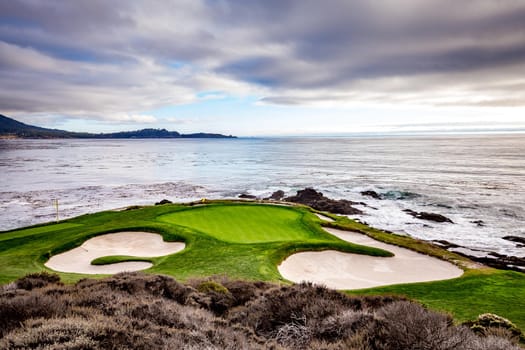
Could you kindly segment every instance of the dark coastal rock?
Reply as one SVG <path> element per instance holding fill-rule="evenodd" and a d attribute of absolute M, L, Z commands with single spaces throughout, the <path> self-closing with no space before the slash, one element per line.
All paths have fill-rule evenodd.
<path fill-rule="evenodd" d="M 522 257 L 510 256 L 498 253 L 469 248 L 449 242 L 445 240 L 434 240 L 433 243 L 456 254 L 464 256 L 475 262 L 477 262 L 485 265 L 491 267 L 504 270 L 511 270 L 521 272 L 525 272 L 525 258 Z"/>
<path fill-rule="evenodd" d="M 238 198 L 245 199 L 255 199 L 258 198 L 254 195 L 251 195 L 244 193 L 243 193 L 239 195 Z"/>
<path fill-rule="evenodd" d="M 427 212 L 417 212 L 410 209 L 404 209 L 403 211 L 412 216 L 419 219 L 424 220 L 437 222 L 441 223 L 445 222 L 452 223 L 454 222 L 450 219 L 440 214 Z"/>
<path fill-rule="evenodd" d="M 460 246 L 454 243 L 444 240 L 434 240 L 431 242 L 439 246 L 444 249 L 455 248 L 461 247 Z"/>
<path fill-rule="evenodd" d="M 352 206 L 359 203 L 346 200 L 336 200 L 325 197 L 322 193 L 310 188 L 306 188 L 303 190 L 298 191 L 296 195 L 285 198 L 285 201 L 304 204 L 318 210 L 339 214 L 351 215 L 362 214 L 362 211 Z"/>
<path fill-rule="evenodd" d="M 280 190 L 273 192 L 271 196 L 263 199 L 267 200 L 276 200 L 278 201 L 283 199 L 285 195 L 284 191 Z"/>
<path fill-rule="evenodd" d="M 475 224 L 479 227 L 484 227 L 485 225 L 484 221 L 482 220 L 474 220 L 476 221 L 471 221 L 471 223 Z"/>
<path fill-rule="evenodd" d="M 380 200 L 382 199 L 380 195 L 375 191 L 371 190 L 368 190 L 360 192 L 361 195 L 364 196 L 372 197 L 372 198 Z"/>
<path fill-rule="evenodd" d="M 525 239 L 524 237 L 512 236 L 504 236 L 502 238 L 508 241 L 516 242 L 521 244 L 525 244 Z"/>
<path fill-rule="evenodd" d="M 164 199 L 159 202 L 155 203 L 155 205 L 159 205 L 172 204 L 172 201 L 165 199 Z"/>
<path fill-rule="evenodd" d="M 420 195 L 416 193 L 405 191 L 389 191 L 387 192 L 382 194 L 382 198 L 386 199 L 395 200 L 408 200 L 420 197 L 422 195 Z"/>
<path fill-rule="evenodd" d="M 508 270 L 512 270 L 521 272 L 525 272 L 525 258 L 513 256 L 509 256 L 498 254 L 495 256 L 491 256 L 476 258 L 472 258 L 470 259 L 484 264 L 488 266 L 500 269 Z"/>

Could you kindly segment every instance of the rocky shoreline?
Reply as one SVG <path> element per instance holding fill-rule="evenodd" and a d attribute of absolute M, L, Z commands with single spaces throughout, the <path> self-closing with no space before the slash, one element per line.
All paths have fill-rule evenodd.
<path fill-rule="evenodd" d="M 525 258 L 501 254 L 493 252 L 487 252 L 466 247 L 444 240 L 435 240 L 431 242 L 437 245 L 444 249 L 466 257 L 476 262 L 499 269 L 510 270 L 521 272 L 525 272 Z"/>

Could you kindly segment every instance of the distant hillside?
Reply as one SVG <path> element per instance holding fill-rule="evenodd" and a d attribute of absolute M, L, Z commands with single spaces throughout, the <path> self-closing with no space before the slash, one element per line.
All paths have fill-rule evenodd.
<path fill-rule="evenodd" d="M 44 139 L 63 138 L 116 139 L 143 138 L 235 138 L 235 136 L 209 133 L 203 133 L 181 134 L 176 131 L 169 131 L 165 129 L 144 129 L 140 130 L 111 133 L 99 133 L 101 134 L 72 132 L 55 129 L 49 129 L 25 124 L 0 114 L 0 138 L 23 138 Z"/>

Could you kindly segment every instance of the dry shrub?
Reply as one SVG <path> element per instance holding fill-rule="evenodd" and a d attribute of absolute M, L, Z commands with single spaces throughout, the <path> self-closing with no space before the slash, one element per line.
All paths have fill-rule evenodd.
<path fill-rule="evenodd" d="M 22 278 L 17 280 L 15 284 L 17 288 L 28 290 L 31 290 L 35 288 L 41 288 L 48 285 L 53 284 L 61 284 L 60 277 L 56 274 L 52 274 L 45 272 L 35 273 L 29 274 Z"/>
<path fill-rule="evenodd" d="M 304 319 L 307 325 L 311 323 L 316 327 L 324 320 L 329 317 L 337 315 L 344 310 L 351 310 L 358 311 L 368 309 L 370 304 L 379 305 L 390 303 L 393 299 L 389 297 L 384 299 L 380 297 L 350 297 L 342 293 L 321 286 L 308 283 L 303 283 L 290 286 L 286 286 L 269 290 L 258 298 L 250 302 L 243 308 L 231 312 L 230 320 L 252 327 L 258 334 L 265 335 L 274 334 L 277 329 L 283 325 L 296 323 L 298 319 Z"/>
<path fill-rule="evenodd" d="M 239 323 L 254 330 L 259 335 L 276 341 L 286 347 L 301 349 L 306 348 L 314 348 L 322 343 L 332 348 L 344 348 L 345 342 L 349 342 L 352 337 L 357 336 L 357 331 L 367 328 L 374 317 L 367 311 L 373 309 L 379 305 L 387 305 L 393 301 L 394 297 L 352 297 L 325 287 L 308 283 L 270 289 L 244 306 L 230 311 L 229 318 L 232 323 Z"/>
<path fill-rule="evenodd" d="M 431 312 L 419 305 L 411 302 L 401 301 L 386 306 L 377 312 L 377 319 L 370 334 L 370 339 L 373 349 L 381 350 L 394 349 L 452 349 L 455 347 L 449 347 L 448 343 L 451 333 L 450 331 L 453 324 L 452 319 L 447 315 Z"/>
<path fill-rule="evenodd" d="M 268 283 L 260 282 L 253 282 L 237 280 L 233 280 L 223 277 L 224 278 L 217 280 L 230 292 L 234 299 L 233 307 L 244 305 L 248 302 L 258 297 L 265 291 L 273 287 L 273 285 Z"/>
<path fill-rule="evenodd" d="M 272 287 L 270 284 L 261 282 L 235 281 L 223 276 L 215 276 L 205 279 L 197 279 L 189 281 L 190 285 L 197 290 L 201 294 L 192 294 L 193 301 L 199 306 L 211 311 L 216 315 L 220 316 L 224 316 L 234 308 L 243 305 L 259 296 L 264 291 Z"/>
<path fill-rule="evenodd" d="M 78 282 L 77 287 L 82 290 L 90 292 L 122 292 L 132 295 L 145 294 L 163 297 L 174 300 L 182 304 L 186 303 L 187 299 L 193 291 L 192 289 L 179 283 L 170 277 L 162 275 L 156 275 L 137 273 L 124 272 L 112 276 L 101 281 L 99 280 L 85 279 Z"/>
<path fill-rule="evenodd" d="M 342 339 L 348 339 L 354 336 L 357 332 L 361 332 L 368 329 L 374 320 L 374 315 L 366 311 L 343 310 L 342 312 L 328 317 L 320 321 L 315 330 L 316 338 L 328 341 L 332 341 Z"/>
<path fill-rule="evenodd" d="M 275 333 L 272 337 L 274 339 L 280 344 L 284 345 L 288 347 L 297 348 L 304 348 L 309 345 L 313 337 L 313 333 L 311 329 L 306 325 L 306 320 L 303 315 L 303 319 L 298 319 L 291 322 L 278 327 Z"/>
<path fill-rule="evenodd" d="M 75 285 L 65 286 L 49 286 L 31 291 L 19 290 L 14 294 L 10 292 L 0 293 L 0 324 L 2 332 L 0 339 L 0 348 L 17 349 L 33 348 L 38 349 L 171 349 L 177 348 L 192 349 L 256 349 L 277 348 L 273 342 L 258 337 L 248 328 L 235 326 L 231 328 L 224 319 L 218 318 L 205 309 L 195 307 L 192 303 L 193 294 L 204 297 L 193 289 L 182 285 L 167 277 L 135 273 L 118 275 L 102 280 L 83 280 Z"/>
<path fill-rule="evenodd" d="M 261 349 L 357 349 L 361 350 L 414 349 L 514 350 L 519 348 L 507 338 L 513 334 L 510 329 L 487 327 L 483 336 L 478 336 L 465 326 L 456 327 L 449 316 L 429 311 L 417 304 L 391 297 L 352 297 L 321 286 L 302 284 L 282 287 L 260 282 L 232 281 L 224 277 L 193 281 L 191 286 L 185 286 L 168 277 L 134 273 L 124 273 L 100 280 L 83 280 L 74 285 L 62 285 L 52 276 L 28 276 L 14 283 L 8 288 L 0 288 L 0 348 L 13 349 Z M 20 283 L 27 289 L 13 288 Z"/>
<path fill-rule="evenodd" d="M 17 327 L 26 320 L 31 318 L 38 317 L 50 318 L 62 314 L 67 308 L 62 299 L 58 299 L 41 293 L 37 289 L 29 292 L 21 292 L 15 296 L 7 295 L 4 297 L 0 297 L 0 336 L 3 336 L 11 330 Z"/>
<path fill-rule="evenodd" d="M 452 318 L 448 315 L 431 311 L 414 302 L 400 301 L 386 306 L 376 312 L 376 319 L 368 334 L 369 343 L 372 350 L 421 349 L 450 350 L 488 350 L 519 349 L 507 339 L 493 336 L 489 337 L 479 337 L 466 327 L 462 326 L 454 326 Z"/>

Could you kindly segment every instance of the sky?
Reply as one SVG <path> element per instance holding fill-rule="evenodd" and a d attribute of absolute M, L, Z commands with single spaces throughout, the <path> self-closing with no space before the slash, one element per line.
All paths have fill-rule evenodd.
<path fill-rule="evenodd" d="M 242 136 L 290 135 L 335 135 L 360 132 L 462 131 L 477 130 L 525 130 L 525 1 L 521 0 L 226 0 L 78 0 L 74 1 L 36 0 L 0 0 L 0 113 L 29 124 L 75 131 L 107 132 L 148 128 L 164 128 L 181 132 L 217 132 Z"/>

